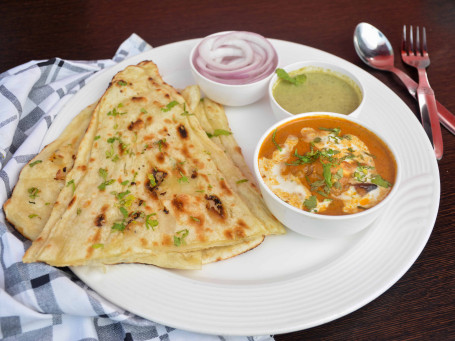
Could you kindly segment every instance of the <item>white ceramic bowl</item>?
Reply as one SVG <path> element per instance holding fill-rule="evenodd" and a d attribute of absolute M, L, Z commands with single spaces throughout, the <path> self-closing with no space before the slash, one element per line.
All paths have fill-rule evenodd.
<path fill-rule="evenodd" d="M 254 156 L 254 173 L 260 188 L 263 197 L 267 206 L 275 217 L 288 228 L 300 234 L 311 237 L 324 239 L 335 238 L 354 234 L 362 230 L 367 227 L 383 212 L 385 207 L 391 202 L 397 191 L 400 185 L 401 177 L 401 165 L 393 146 L 389 145 L 379 133 L 369 126 L 362 123 L 356 118 L 346 115 L 330 113 L 308 113 L 295 115 L 289 118 L 279 121 L 267 130 L 260 139 L 257 145 Z M 375 206 L 367 210 L 361 212 L 348 215 L 333 216 L 311 213 L 297 208 L 285 202 L 272 192 L 263 180 L 259 171 L 258 158 L 260 149 L 265 139 L 277 128 L 288 122 L 310 116 L 328 116 L 336 118 L 341 118 L 355 123 L 366 128 L 378 136 L 389 148 L 395 158 L 397 167 L 397 172 L 395 182 L 391 191 L 386 198 Z"/>
<path fill-rule="evenodd" d="M 194 54 L 199 44 L 196 44 L 191 51 L 189 58 L 190 67 L 193 77 L 207 97 L 221 104 L 229 106 L 242 106 L 251 104 L 261 99 L 267 92 L 267 88 L 272 77 L 278 65 L 278 54 L 276 54 L 276 64 L 268 76 L 258 81 L 251 83 L 240 85 L 232 85 L 220 83 L 209 79 L 201 74 L 199 72 L 194 65 Z M 219 32 L 212 35 L 218 35 L 228 32 Z"/>
<path fill-rule="evenodd" d="M 365 93 L 364 88 L 361 83 L 357 77 L 347 70 L 335 64 L 323 62 L 315 61 L 301 61 L 288 65 L 282 68 L 288 73 L 297 70 L 304 68 L 330 70 L 337 74 L 337 73 L 345 76 L 352 80 L 359 88 L 362 94 L 362 100 L 357 109 L 352 112 L 349 116 L 353 116 L 357 117 L 365 101 Z M 271 106 L 273 113 L 277 120 L 278 120 L 294 116 L 294 115 L 286 110 L 278 104 L 273 95 L 273 88 L 278 79 L 278 75 L 274 74 L 270 81 L 268 88 L 268 92 Z"/>

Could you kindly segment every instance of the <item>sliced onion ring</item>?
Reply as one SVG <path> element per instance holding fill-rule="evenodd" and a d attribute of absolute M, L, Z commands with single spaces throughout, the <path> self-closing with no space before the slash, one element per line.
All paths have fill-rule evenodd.
<path fill-rule="evenodd" d="M 262 36 L 256 33 L 241 31 L 232 32 L 210 36 L 203 39 L 198 46 L 193 57 L 193 63 L 195 67 L 203 76 L 214 81 L 226 84 L 246 84 L 255 82 L 267 77 L 274 71 L 277 66 L 278 58 L 275 50 L 268 40 Z"/>

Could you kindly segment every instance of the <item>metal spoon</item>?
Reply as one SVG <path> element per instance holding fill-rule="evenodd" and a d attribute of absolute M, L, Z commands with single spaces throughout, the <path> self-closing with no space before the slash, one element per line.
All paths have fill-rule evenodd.
<path fill-rule="evenodd" d="M 361 60 L 373 68 L 394 73 L 402 82 L 407 88 L 410 94 L 416 99 L 416 90 L 419 85 L 405 73 L 394 66 L 394 58 L 393 49 L 390 43 L 383 33 L 373 26 L 367 23 L 359 23 L 354 32 L 354 46 L 357 53 Z M 451 133 L 455 135 L 455 116 L 441 104 L 437 102 L 438 115 L 440 121 Z"/>

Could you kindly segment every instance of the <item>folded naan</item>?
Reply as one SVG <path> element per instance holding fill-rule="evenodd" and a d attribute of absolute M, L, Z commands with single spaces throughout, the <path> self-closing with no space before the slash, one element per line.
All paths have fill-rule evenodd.
<path fill-rule="evenodd" d="M 202 263 L 225 258 L 225 252 L 241 252 L 257 245 L 265 235 L 284 232 L 284 228 L 272 217 L 262 203 L 261 214 L 253 213 L 248 193 L 258 193 L 254 186 L 223 150 L 210 139 L 179 93 L 163 82 L 153 62 L 144 62 L 136 66 L 131 66 L 116 75 L 95 109 L 88 128 L 78 149 L 74 167 L 69 173 L 43 231 L 24 256 L 25 262 L 42 261 L 55 265 L 112 264 L 122 262 L 141 262 L 168 267 L 197 268 Z M 253 190 L 239 190 L 248 186 Z"/>
<path fill-rule="evenodd" d="M 64 185 L 67 173 L 72 169 L 76 153 L 85 131 L 91 119 L 95 103 L 86 108 L 72 120 L 57 139 L 48 145 L 23 168 L 11 197 L 4 203 L 4 209 L 7 220 L 23 235 L 28 239 L 35 240 L 41 232 L 49 217 L 59 194 Z"/>

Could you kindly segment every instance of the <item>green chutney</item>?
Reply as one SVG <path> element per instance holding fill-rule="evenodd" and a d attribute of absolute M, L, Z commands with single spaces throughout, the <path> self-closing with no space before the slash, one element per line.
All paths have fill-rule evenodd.
<path fill-rule="evenodd" d="M 301 84 L 297 85 L 279 78 L 275 84 L 272 92 L 275 99 L 280 106 L 292 114 L 296 114 L 308 112 L 330 112 L 343 114 L 347 115 L 351 113 L 360 105 L 362 98 L 362 94 L 360 89 L 354 81 L 348 77 L 339 73 L 327 69 L 312 67 L 307 67 L 288 73 L 292 77 L 304 73 L 307 79 Z"/>

